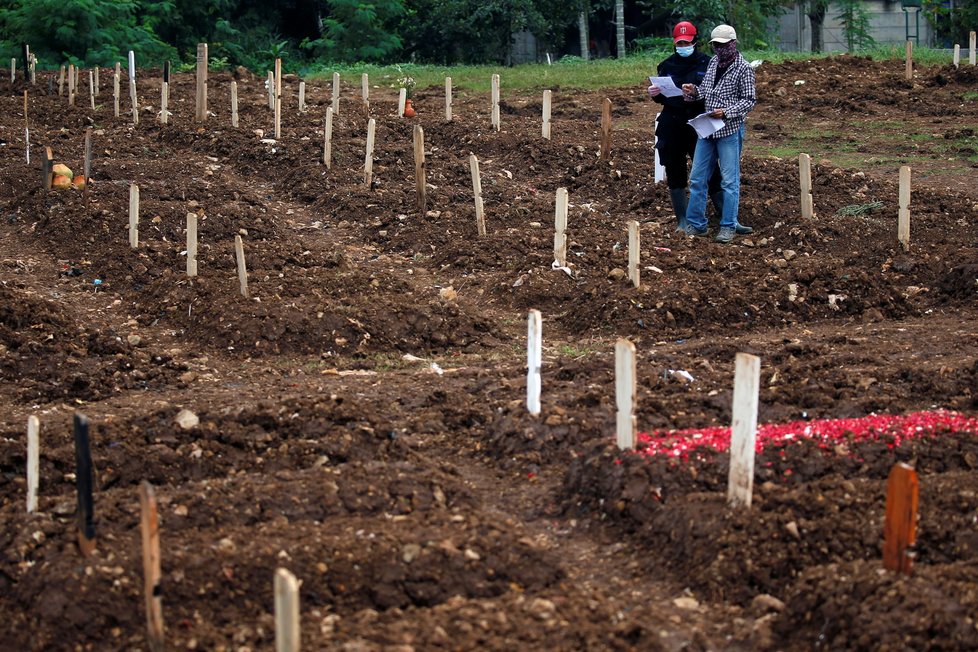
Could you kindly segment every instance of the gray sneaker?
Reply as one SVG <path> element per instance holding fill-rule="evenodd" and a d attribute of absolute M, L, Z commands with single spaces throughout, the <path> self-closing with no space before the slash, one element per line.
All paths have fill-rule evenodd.
<path fill-rule="evenodd" d="M 707 236 L 709 232 L 708 228 L 698 229 L 693 226 L 687 222 L 685 229 L 685 233 L 689 236 L 698 237 L 703 237 Z"/>
<path fill-rule="evenodd" d="M 736 232 L 735 228 L 729 227 L 721 227 L 715 239 L 716 242 L 723 243 L 728 243 L 732 241 L 736 236 Z"/>

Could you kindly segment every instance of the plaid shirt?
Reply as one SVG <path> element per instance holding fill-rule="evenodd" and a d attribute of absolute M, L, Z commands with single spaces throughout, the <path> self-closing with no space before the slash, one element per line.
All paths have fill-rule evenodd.
<path fill-rule="evenodd" d="M 716 79 L 718 60 L 716 56 L 711 59 L 702 83 L 696 89 L 695 96 L 685 98 L 691 102 L 701 96 L 705 97 L 705 111 L 710 112 L 716 109 L 723 109 L 725 116 L 725 126 L 708 138 L 715 139 L 725 137 L 737 132 L 756 103 L 756 93 L 755 74 L 753 69 L 739 52 L 718 83 Z"/>

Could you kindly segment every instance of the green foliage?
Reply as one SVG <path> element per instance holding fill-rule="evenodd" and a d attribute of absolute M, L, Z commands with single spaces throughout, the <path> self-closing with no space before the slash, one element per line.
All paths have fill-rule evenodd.
<path fill-rule="evenodd" d="M 770 32 L 771 18 L 780 15 L 784 10 L 784 0 L 747 0 L 739 2 L 727 2 L 723 0 L 670 0 L 673 13 L 693 22 L 700 32 L 700 41 L 705 42 L 709 40 L 709 32 L 717 25 L 724 23 L 731 25 L 736 29 L 740 48 L 764 49 L 773 41 Z"/>
<path fill-rule="evenodd" d="M 53 67 L 67 60 L 79 64 L 108 66 L 125 59 L 129 50 L 134 50 L 139 65 L 158 64 L 167 59 L 175 57 L 175 50 L 158 38 L 152 27 L 171 11 L 173 6 L 168 2 L 152 3 L 152 12 L 141 12 L 141 4 L 135 0 L 9 0 L 10 4 L 0 10 L 0 45 L 4 49 L 17 51 L 21 42 L 28 42 L 42 67 Z"/>
<path fill-rule="evenodd" d="M 632 43 L 632 48 L 634 52 L 647 53 L 668 53 L 672 51 L 674 47 L 674 43 L 672 37 L 643 37 L 634 39 Z"/>
<path fill-rule="evenodd" d="M 956 43 L 962 45 L 963 49 L 967 47 L 969 32 L 978 28 L 978 3 L 973 0 L 952 3 L 948 3 L 944 0 L 923 0 L 922 13 L 935 30 L 935 34 L 945 47 L 950 47 Z"/>
<path fill-rule="evenodd" d="M 835 0 L 841 13 L 840 20 L 843 25 L 843 32 L 847 41 L 847 47 L 850 52 L 875 46 L 875 41 L 870 33 L 870 24 L 868 11 L 860 0 Z"/>
<path fill-rule="evenodd" d="M 354 0 L 326 0 L 329 11 L 328 17 L 323 21 L 323 34 L 320 38 L 303 40 L 301 47 L 311 52 L 314 56 L 341 61 L 378 61 L 399 50 L 401 46 L 401 38 L 391 29 L 405 12 L 402 0 L 374 0 L 371 4 Z"/>

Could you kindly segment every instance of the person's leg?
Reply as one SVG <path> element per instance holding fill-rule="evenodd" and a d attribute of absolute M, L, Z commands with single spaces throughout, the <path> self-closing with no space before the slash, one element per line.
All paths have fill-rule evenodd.
<path fill-rule="evenodd" d="M 720 225 L 721 229 L 728 228 L 732 229 L 736 228 L 739 209 L 740 181 L 740 161 L 744 132 L 744 128 L 743 126 L 733 134 L 717 140 L 716 148 L 722 177 L 721 184 L 723 191 L 723 211 Z"/>
<path fill-rule="evenodd" d="M 689 229 L 696 232 L 705 232 L 707 228 L 707 220 L 705 215 L 709 178 L 717 162 L 718 153 L 715 141 L 708 139 L 698 139 L 690 177 L 690 196 L 686 216 Z"/>
<path fill-rule="evenodd" d="M 722 177 L 718 163 L 714 170 L 713 174 L 711 175 L 708 187 L 710 200 L 713 205 L 718 222 L 721 219 L 723 210 L 723 194 L 721 184 Z"/>
<path fill-rule="evenodd" d="M 686 220 L 687 201 L 686 197 L 687 171 L 686 154 L 681 141 L 658 147 L 660 161 L 665 168 L 667 184 L 669 188 L 670 196 L 677 221 L 677 230 L 685 230 Z"/>

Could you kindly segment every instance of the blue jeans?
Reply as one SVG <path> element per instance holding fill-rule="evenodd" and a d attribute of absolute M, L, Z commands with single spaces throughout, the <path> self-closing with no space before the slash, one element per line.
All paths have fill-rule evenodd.
<path fill-rule="evenodd" d="M 741 125 L 740 129 L 731 135 L 716 139 L 698 139 L 690 176 L 690 196 L 686 217 L 690 226 L 698 230 L 703 230 L 707 228 L 706 208 L 708 196 L 708 182 L 718 160 L 722 179 L 721 186 L 724 201 L 720 227 L 736 228 L 738 221 L 740 186 L 740 160 L 745 130 L 745 125 Z"/>

